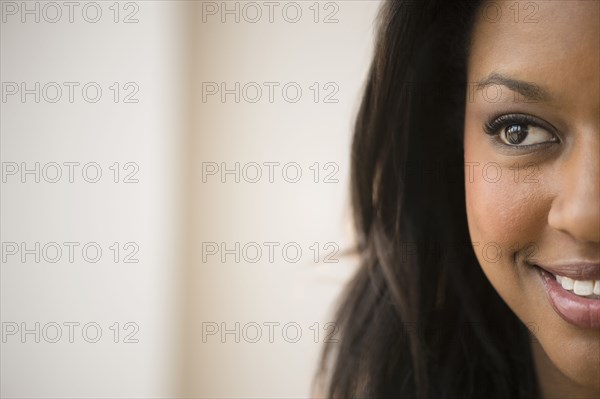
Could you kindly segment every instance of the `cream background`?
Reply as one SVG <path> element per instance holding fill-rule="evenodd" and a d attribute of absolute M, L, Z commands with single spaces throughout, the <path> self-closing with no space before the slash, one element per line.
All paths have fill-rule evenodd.
<path fill-rule="evenodd" d="M 100 263 L 25 263 L 15 258 L 1 264 L 1 322 L 99 322 L 106 336 L 94 345 L 77 338 L 74 343 L 21 342 L 13 336 L 1 344 L 1 395 L 7 397 L 309 397 L 310 386 L 335 297 L 352 271 L 353 261 L 338 254 L 339 263 L 314 263 L 309 247 L 314 243 L 335 242 L 344 250 L 351 245 L 348 190 L 349 150 L 353 120 L 372 51 L 373 25 L 379 1 L 338 1 L 337 24 L 314 23 L 308 7 L 314 2 L 300 2 L 304 17 L 296 24 L 286 22 L 276 11 L 274 23 L 221 22 L 217 16 L 202 22 L 203 2 L 140 1 L 137 24 L 115 24 L 107 12 L 99 23 L 23 23 L 11 16 L 1 25 L 1 82 L 96 81 L 105 89 L 113 82 L 137 82 L 139 104 L 66 102 L 56 104 L 12 101 L 1 103 L 1 162 L 98 162 L 106 173 L 113 162 L 135 162 L 140 165 L 139 184 L 112 184 L 108 174 L 98 183 L 21 183 L 16 178 L 1 184 L 1 242 L 98 241 L 105 250 L 113 242 L 135 241 L 140 247 L 138 264 L 113 263 L 107 250 Z M 300 102 L 291 104 L 276 98 L 274 103 L 202 101 L 202 82 L 298 82 L 304 91 Z M 304 179 L 290 184 L 278 177 L 274 183 L 220 182 L 216 177 L 202 183 L 202 162 L 273 162 L 301 164 Z M 297 242 L 305 252 L 298 263 L 285 262 L 279 255 L 273 264 L 263 258 L 257 263 L 211 260 L 202 262 L 202 242 L 227 242 L 230 246 L 237 242 Z M 216 334 L 202 343 L 202 323 L 234 325 L 295 322 L 303 329 L 298 343 L 288 343 L 277 328 L 272 343 L 265 336 L 255 344 L 229 334 L 224 344 Z M 335 82 L 339 87 L 337 104 L 313 103 L 308 87 L 314 82 Z M 115 322 L 137 322 L 139 343 L 113 343 L 109 326 Z M 339 164 L 338 183 L 312 183 L 309 167 L 315 162 Z M 310 327 L 319 322 L 320 335 L 316 343 Z M 100 3 L 106 13 L 110 3 Z"/>

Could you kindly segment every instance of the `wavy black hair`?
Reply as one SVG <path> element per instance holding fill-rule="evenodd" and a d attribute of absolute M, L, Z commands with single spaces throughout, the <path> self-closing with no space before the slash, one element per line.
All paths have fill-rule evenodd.
<path fill-rule="evenodd" d="M 360 263 L 359 270 L 346 288 L 335 317 L 340 334 L 338 343 L 329 345 L 324 349 L 318 380 L 324 387 L 321 392 L 332 398 L 511 398 L 538 398 L 539 390 L 530 347 L 531 334 L 497 294 L 481 270 L 470 243 L 465 202 L 463 138 L 466 85 L 466 65 L 472 28 L 478 12 L 483 10 L 479 0 L 431 0 L 407 1 L 391 0 L 384 3 L 379 16 L 375 50 L 355 128 L 351 157 L 351 194 Z"/>

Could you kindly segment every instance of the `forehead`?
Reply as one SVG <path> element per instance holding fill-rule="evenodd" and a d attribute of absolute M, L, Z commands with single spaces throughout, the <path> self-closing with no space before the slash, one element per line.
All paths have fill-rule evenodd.
<path fill-rule="evenodd" d="M 563 98 L 573 100 L 587 94 L 598 98 L 600 61 L 600 2 L 595 0 L 571 0 L 511 1 L 485 1 L 477 14 L 473 31 L 468 62 L 469 81 L 479 81 L 494 71 L 524 80 L 542 84 L 552 93 Z"/>

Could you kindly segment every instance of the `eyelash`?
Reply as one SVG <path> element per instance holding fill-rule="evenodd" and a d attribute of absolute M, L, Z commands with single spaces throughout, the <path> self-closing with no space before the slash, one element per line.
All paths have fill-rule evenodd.
<path fill-rule="evenodd" d="M 486 122 L 485 123 L 483 128 L 485 133 L 496 138 L 499 145 L 514 150 L 533 149 L 531 148 L 547 145 L 550 143 L 555 143 L 559 141 L 558 136 L 555 131 L 555 130 L 550 124 L 530 115 L 522 114 L 505 114 L 493 118 Z M 517 144 L 513 145 L 509 145 L 501 141 L 499 137 L 507 127 L 512 125 L 525 125 L 532 126 L 543 129 L 550 133 L 554 138 L 551 142 L 537 143 L 536 144 L 524 145 Z"/>

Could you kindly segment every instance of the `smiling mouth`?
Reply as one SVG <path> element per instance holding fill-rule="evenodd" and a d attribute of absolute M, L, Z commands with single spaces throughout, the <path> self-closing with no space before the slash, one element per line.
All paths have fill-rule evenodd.
<path fill-rule="evenodd" d="M 558 283 L 561 284 L 562 288 L 578 296 L 586 298 L 595 299 L 600 299 L 600 280 L 576 280 L 565 276 L 553 275 Z"/>
<path fill-rule="evenodd" d="M 560 265 L 553 265 L 531 264 L 531 265 L 542 269 L 553 276 L 561 287 L 567 291 L 571 292 L 575 295 L 582 297 L 594 298 L 600 296 L 600 263 L 569 263 Z"/>
<path fill-rule="evenodd" d="M 558 315 L 571 324 L 588 329 L 600 329 L 600 281 L 599 277 L 600 265 L 594 264 L 582 268 L 568 267 L 556 272 L 561 274 L 553 273 L 543 266 L 533 265 L 538 272 L 546 292 L 549 303 Z"/>

